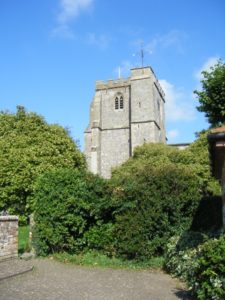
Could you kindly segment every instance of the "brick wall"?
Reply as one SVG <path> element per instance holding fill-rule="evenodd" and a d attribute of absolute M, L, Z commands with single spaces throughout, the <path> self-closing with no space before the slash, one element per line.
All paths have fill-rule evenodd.
<path fill-rule="evenodd" d="M 18 217 L 14 216 L 0 216 L 0 261 L 4 259 L 10 258 L 19 256 L 18 255 Z"/>

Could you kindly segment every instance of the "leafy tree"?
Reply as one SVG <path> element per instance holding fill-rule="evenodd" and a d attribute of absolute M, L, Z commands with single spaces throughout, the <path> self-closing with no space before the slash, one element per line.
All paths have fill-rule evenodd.
<path fill-rule="evenodd" d="M 31 207 L 34 182 L 37 176 L 53 168 L 71 167 L 83 169 L 85 166 L 85 161 L 84 157 L 73 140 L 69 135 L 68 131 L 58 125 L 50 125 L 40 116 L 35 113 L 27 113 L 23 107 L 18 106 L 15 114 L 4 112 L 0 112 L 0 210 L 5 209 L 12 213 L 22 215 L 30 213 L 32 209 Z"/>
<path fill-rule="evenodd" d="M 198 97 L 200 104 L 197 108 L 199 111 L 204 112 L 209 122 L 213 126 L 217 126 L 221 124 L 225 123 L 225 64 L 220 59 L 217 64 L 213 68 L 212 66 L 210 71 L 203 71 L 202 73 L 204 77 L 202 81 L 202 91 L 193 91 Z"/>

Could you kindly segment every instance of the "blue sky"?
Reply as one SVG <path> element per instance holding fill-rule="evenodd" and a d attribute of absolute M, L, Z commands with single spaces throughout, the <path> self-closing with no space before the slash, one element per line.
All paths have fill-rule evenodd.
<path fill-rule="evenodd" d="M 199 104 L 193 95 L 193 90 L 200 88 L 201 70 L 207 69 L 216 62 L 218 58 L 225 59 L 225 0 L 138 0 L 0 0 L 0 110 L 8 110 L 15 113 L 16 105 L 24 105 L 28 111 L 33 111 L 44 116 L 48 123 L 56 123 L 69 128 L 74 139 L 79 139 L 83 149 L 83 132 L 88 123 L 90 103 L 94 94 L 95 81 L 117 78 L 119 65 L 124 77 L 128 77 L 130 68 L 140 66 L 139 50 L 143 42 L 145 53 L 144 64 L 149 65 L 153 68 L 166 94 L 166 124 L 168 143 L 190 142 L 195 139 L 195 132 L 208 127 L 203 113 L 198 113 L 195 107 Z"/>

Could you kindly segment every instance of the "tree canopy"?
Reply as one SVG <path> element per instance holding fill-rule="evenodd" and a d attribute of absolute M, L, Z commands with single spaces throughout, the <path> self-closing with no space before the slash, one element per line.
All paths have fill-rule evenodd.
<path fill-rule="evenodd" d="M 69 135 L 68 131 L 59 125 L 50 125 L 40 116 L 32 112 L 26 112 L 24 107 L 18 106 L 15 114 L 4 112 L 0 112 L 0 210 L 9 210 L 9 212 L 21 215 L 31 212 L 31 206 L 34 183 L 38 175 L 54 168 L 61 168 L 65 167 L 82 169 L 86 166 L 84 157 L 73 140 Z"/>
<path fill-rule="evenodd" d="M 205 114 L 208 119 L 209 123 L 213 126 L 217 126 L 225 123 L 225 64 L 220 59 L 217 64 L 213 68 L 212 66 L 210 71 L 202 71 L 203 76 L 203 80 L 201 81 L 202 85 L 202 91 L 193 91 L 198 96 L 198 100 L 200 104 L 197 108 L 200 112 L 205 112 Z"/>

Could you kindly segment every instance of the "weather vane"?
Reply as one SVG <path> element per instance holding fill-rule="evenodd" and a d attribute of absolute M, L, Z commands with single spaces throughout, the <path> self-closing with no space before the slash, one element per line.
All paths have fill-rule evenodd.
<path fill-rule="evenodd" d="M 145 53 L 143 45 L 144 45 L 142 41 L 140 44 L 140 51 L 135 54 L 132 55 L 135 56 L 137 55 L 140 56 L 141 62 L 141 66 L 143 69 L 144 63 L 144 59 Z"/>
<path fill-rule="evenodd" d="M 141 44 L 140 57 L 141 55 L 141 65 L 143 69 L 144 61 L 144 55 L 143 42 Z"/>

